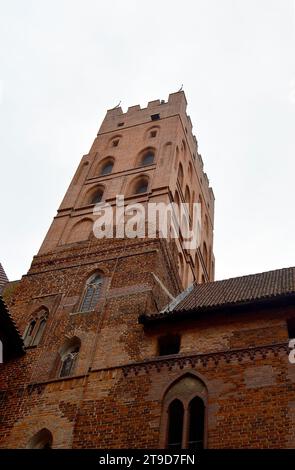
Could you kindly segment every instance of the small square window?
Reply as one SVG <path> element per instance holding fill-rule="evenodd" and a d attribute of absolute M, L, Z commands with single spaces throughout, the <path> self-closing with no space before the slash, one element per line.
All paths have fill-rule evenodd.
<path fill-rule="evenodd" d="M 153 114 L 155 115 L 151 115 L 151 120 L 154 121 L 161 119 L 160 118 L 160 114 Z"/>
<path fill-rule="evenodd" d="M 155 138 L 157 134 L 157 131 L 151 131 L 150 133 L 150 137 L 153 138 Z"/>
<path fill-rule="evenodd" d="M 112 145 L 113 147 L 117 147 L 119 143 L 119 139 L 116 139 L 112 141 Z"/>
<path fill-rule="evenodd" d="M 120 124 L 119 122 L 117 126 L 120 127 L 124 126 L 124 122 L 120 122 Z"/>
<path fill-rule="evenodd" d="M 178 354 L 180 350 L 180 336 L 176 335 L 165 335 L 167 336 L 160 337 L 158 340 L 158 352 L 159 356 L 171 355 Z"/>

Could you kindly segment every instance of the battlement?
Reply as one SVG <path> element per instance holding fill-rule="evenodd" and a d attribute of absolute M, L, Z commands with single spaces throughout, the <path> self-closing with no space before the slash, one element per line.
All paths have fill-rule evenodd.
<path fill-rule="evenodd" d="M 188 131 L 192 131 L 192 124 L 189 116 L 186 115 L 187 102 L 184 91 L 180 91 L 170 94 L 167 101 L 158 99 L 148 102 L 147 107 L 141 109 L 140 105 L 136 105 L 128 107 L 127 112 L 124 113 L 121 107 L 118 107 L 108 110 L 106 115 L 99 130 L 99 134 L 125 128 L 131 126 L 161 119 L 178 114 L 183 118 L 186 127 Z"/>
<path fill-rule="evenodd" d="M 160 126 L 161 120 L 171 117 L 179 116 L 182 124 L 185 140 L 190 151 L 192 159 L 199 171 L 202 179 L 205 183 L 204 190 L 209 190 L 209 181 L 207 176 L 204 171 L 203 161 L 201 156 L 198 151 L 198 142 L 196 137 L 193 133 L 192 121 L 187 113 L 187 100 L 184 91 L 179 91 L 174 93 L 169 94 L 167 101 L 158 99 L 149 101 L 146 107 L 141 108 L 140 104 L 130 106 L 125 113 L 120 105 L 116 107 L 108 110 L 97 135 L 98 137 L 111 132 L 121 133 L 131 127 L 149 123 Z M 210 199 L 214 199 L 213 193 L 209 191 L 208 195 Z"/>

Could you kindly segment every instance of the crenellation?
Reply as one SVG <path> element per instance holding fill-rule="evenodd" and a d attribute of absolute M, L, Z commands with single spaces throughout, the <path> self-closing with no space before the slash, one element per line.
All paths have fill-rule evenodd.
<path fill-rule="evenodd" d="M 161 118 L 166 118 L 180 113 L 184 118 L 186 115 L 186 108 L 187 104 L 184 92 L 178 92 L 176 93 L 170 94 L 167 102 L 158 99 L 149 102 L 146 108 L 141 108 L 140 105 L 136 105 L 129 107 L 126 113 L 123 113 L 122 108 L 120 107 L 108 110 L 104 120 L 99 130 L 98 134 L 113 131 L 118 128 L 118 124 L 124 122 L 124 128 L 137 124 L 142 124 L 145 122 L 151 121 L 151 110 L 153 115 L 159 113 Z"/>
<path fill-rule="evenodd" d="M 166 104 L 166 103 L 161 101 L 158 99 L 156 100 L 155 100 L 148 102 L 147 108 L 145 109 L 152 109 L 158 107 L 158 106 Z"/>
<path fill-rule="evenodd" d="M 128 107 L 127 113 L 126 114 L 127 116 L 133 114 L 133 113 L 141 110 L 141 109 L 140 105 L 136 105 Z"/>

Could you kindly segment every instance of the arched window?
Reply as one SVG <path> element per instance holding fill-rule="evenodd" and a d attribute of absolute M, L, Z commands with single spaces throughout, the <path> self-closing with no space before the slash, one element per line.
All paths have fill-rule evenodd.
<path fill-rule="evenodd" d="M 62 365 L 60 373 L 60 377 L 64 377 L 72 375 L 77 356 L 79 352 L 79 348 L 77 347 L 72 351 L 68 353 L 67 354 L 63 359 L 62 361 Z"/>
<path fill-rule="evenodd" d="M 95 307 L 99 299 L 101 293 L 101 289 L 103 280 L 100 274 L 96 273 L 87 281 L 86 286 L 81 303 L 80 308 L 79 310 L 82 312 L 94 310 Z"/>
<path fill-rule="evenodd" d="M 197 396 L 190 401 L 188 411 L 189 425 L 188 448 L 193 449 L 203 449 L 204 433 L 204 415 L 205 409 L 203 400 Z"/>
<path fill-rule="evenodd" d="M 139 194 L 146 193 L 148 190 L 149 178 L 146 176 L 142 176 L 138 178 L 133 182 L 132 187 L 131 194 Z"/>
<path fill-rule="evenodd" d="M 48 312 L 45 308 L 41 308 L 39 311 L 34 314 L 27 327 L 23 336 L 24 343 L 25 347 L 33 346 L 37 346 L 40 342 L 42 338 L 44 330 L 45 330 Z"/>
<path fill-rule="evenodd" d="M 108 174 L 112 173 L 112 171 L 114 163 L 110 161 L 106 163 L 104 163 L 106 164 L 102 167 L 100 175 L 108 175 Z"/>
<path fill-rule="evenodd" d="M 28 443 L 27 448 L 30 449 L 48 449 L 52 448 L 53 438 L 52 434 L 48 429 L 44 428 L 39 431 L 32 437 Z"/>
<path fill-rule="evenodd" d="M 102 188 L 98 188 L 94 193 L 92 193 L 90 200 L 90 204 L 96 204 L 102 201 L 103 195 L 104 192 Z"/>
<path fill-rule="evenodd" d="M 160 444 L 161 448 L 168 448 L 183 449 L 187 448 L 200 450 L 204 448 L 206 444 L 206 430 L 205 426 L 206 422 L 205 414 L 206 410 L 205 404 L 207 401 L 207 389 L 204 383 L 197 377 L 190 374 L 186 374 L 175 382 L 168 390 L 164 396 L 163 407 L 163 415 L 161 423 L 161 440 Z"/>
<path fill-rule="evenodd" d="M 38 345 L 42 337 L 44 330 L 46 326 L 46 319 L 44 318 L 40 321 L 38 329 L 34 338 L 33 341 L 32 345 Z"/>
<path fill-rule="evenodd" d="M 24 337 L 23 335 L 24 344 L 26 347 L 31 345 L 32 344 L 33 336 L 36 324 L 36 320 L 31 320 L 25 332 Z"/>
<path fill-rule="evenodd" d="M 183 418 L 184 412 L 183 405 L 180 400 L 176 399 L 170 403 L 168 411 L 168 437 L 167 448 L 180 449 L 182 448 L 183 428 Z"/>
<path fill-rule="evenodd" d="M 143 155 L 141 161 L 141 165 L 145 166 L 147 165 L 151 165 L 154 161 L 154 152 L 151 150 L 147 150 Z"/>
<path fill-rule="evenodd" d="M 68 340 L 67 340 L 60 351 L 61 361 L 59 376 L 61 377 L 65 377 L 73 375 L 81 345 L 80 338 L 74 337 Z"/>

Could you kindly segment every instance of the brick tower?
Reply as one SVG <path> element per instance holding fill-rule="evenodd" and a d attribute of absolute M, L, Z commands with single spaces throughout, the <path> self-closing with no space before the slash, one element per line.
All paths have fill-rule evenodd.
<path fill-rule="evenodd" d="M 186 112 L 187 103 L 183 91 L 169 95 L 168 102 L 158 100 L 150 102 L 144 110 L 139 105 L 128 108 L 127 113 L 123 113 L 120 107 L 108 111 L 89 153 L 83 157 L 50 229 L 41 247 L 39 254 L 47 253 L 73 243 L 87 240 L 93 226 L 93 203 L 102 199 L 114 205 L 117 194 L 123 194 L 126 202 L 186 202 L 190 204 L 200 201 L 202 212 L 202 234 L 200 247 L 193 253 L 186 253 L 181 242 L 177 240 L 179 272 L 183 288 L 194 282 L 214 281 L 214 259 L 212 249 L 213 239 L 214 196 L 206 175 L 203 171 L 203 162 L 198 150 L 197 140 L 193 134 L 191 121 Z"/>
<path fill-rule="evenodd" d="M 29 270 L 6 300 L 23 336 L 26 349 L 25 355 L 4 365 L 1 370 L 0 431 L 0 447 L 7 447 L 138 447 L 158 447 L 158 430 L 156 404 L 147 409 L 137 397 L 149 391 L 148 377 L 141 381 L 141 389 L 137 390 L 133 379 L 126 376 L 124 366 L 143 361 L 157 354 L 159 343 L 144 332 L 137 319 L 140 315 L 158 312 L 193 282 L 204 283 L 214 280 L 213 231 L 214 199 L 192 129 L 190 118 L 186 113 L 186 99 L 183 92 L 170 94 L 168 101 L 151 101 L 144 110 L 137 106 L 130 107 L 125 114 L 121 108 L 109 109 L 88 154 L 84 155 L 40 249 Z M 185 249 L 181 238 L 171 241 L 160 238 L 98 239 L 93 235 L 94 205 L 102 200 L 114 206 L 117 194 L 123 194 L 126 202 L 175 202 L 200 203 L 202 208 L 201 245 L 195 250 Z M 141 416 L 145 414 L 150 422 L 147 429 L 132 426 Z"/>

